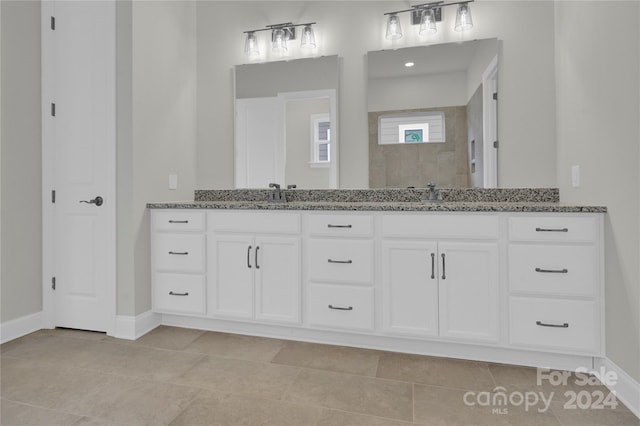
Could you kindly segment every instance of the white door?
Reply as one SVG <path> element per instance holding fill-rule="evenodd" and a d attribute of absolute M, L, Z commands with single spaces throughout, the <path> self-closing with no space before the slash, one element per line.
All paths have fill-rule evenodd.
<path fill-rule="evenodd" d="M 440 336 L 467 340 L 498 341 L 498 248 L 496 243 L 439 242 L 438 246 L 440 314 Z"/>
<path fill-rule="evenodd" d="M 209 304 L 214 315 L 233 318 L 253 318 L 253 298 L 254 292 L 253 283 L 256 255 L 253 237 L 244 235 L 214 235 L 209 237 L 210 256 L 209 263 L 210 279 L 214 280 L 212 287 L 214 291 L 209 296 Z"/>
<path fill-rule="evenodd" d="M 278 183 L 284 186 L 285 162 L 283 101 L 276 97 L 262 98 L 240 99 L 236 100 L 235 147 L 235 188 L 267 188 L 269 183 Z"/>
<path fill-rule="evenodd" d="M 384 315 L 385 329 L 391 332 L 411 335 L 432 336 L 438 336 L 438 275 L 437 246 L 435 242 L 418 242 L 388 241 L 383 243 L 383 300 L 385 300 Z"/>
<path fill-rule="evenodd" d="M 44 299 L 45 313 L 49 325 L 100 331 L 112 331 L 115 319 L 115 3 L 111 1 L 69 1 L 65 2 L 43 2 L 43 112 L 43 168 L 44 192 L 49 199 L 44 210 L 45 241 L 44 246 L 45 272 L 51 274 L 51 287 L 46 282 Z M 51 191 L 55 191 L 55 200 Z"/>
<path fill-rule="evenodd" d="M 300 251 L 300 238 L 257 237 L 255 251 L 255 287 L 256 295 L 255 318 L 261 320 L 290 323 L 300 323 L 300 291 L 301 281 L 300 264 L 301 260 Z"/>

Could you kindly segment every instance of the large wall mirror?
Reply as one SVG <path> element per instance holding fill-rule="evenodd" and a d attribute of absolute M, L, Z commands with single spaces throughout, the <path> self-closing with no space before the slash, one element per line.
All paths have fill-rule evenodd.
<path fill-rule="evenodd" d="M 338 56 L 302 59 L 256 64 L 239 65 L 235 67 L 235 188 L 266 188 L 269 183 L 277 183 L 283 186 L 294 185 L 298 188 L 315 189 L 329 189 L 338 188 L 338 138 L 337 115 Z"/>
<path fill-rule="evenodd" d="M 396 187 L 425 187 L 428 182 L 436 182 L 439 187 L 482 187 L 489 188 L 498 186 L 497 149 L 493 144 L 497 139 L 497 101 L 498 40 L 493 38 L 472 41 L 368 52 L 369 186 L 373 188 Z"/>

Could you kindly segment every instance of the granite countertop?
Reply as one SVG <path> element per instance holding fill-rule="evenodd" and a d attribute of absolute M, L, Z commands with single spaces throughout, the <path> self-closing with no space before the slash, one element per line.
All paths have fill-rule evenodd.
<path fill-rule="evenodd" d="M 463 202 L 411 202 L 381 201 L 364 202 L 306 201 L 292 201 L 284 203 L 279 203 L 264 201 L 191 201 L 150 203 L 146 206 L 151 209 L 227 209 L 250 210 L 291 210 L 295 211 L 306 210 L 347 211 L 419 211 L 450 212 L 551 212 L 606 213 L 606 207 L 573 205 L 555 202 Z"/>

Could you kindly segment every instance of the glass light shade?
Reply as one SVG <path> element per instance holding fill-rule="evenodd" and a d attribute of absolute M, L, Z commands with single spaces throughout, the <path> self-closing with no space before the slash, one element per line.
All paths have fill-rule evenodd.
<path fill-rule="evenodd" d="M 393 40 L 398 39 L 402 37 L 402 31 L 399 19 L 397 15 L 389 15 L 387 25 L 386 35 L 386 39 Z"/>
<path fill-rule="evenodd" d="M 473 27 L 473 23 L 469 5 L 466 3 L 460 4 L 457 10 L 456 21 L 454 27 L 455 31 L 464 31 L 469 30 Z"/>
<path fill-rule="evenodd" d="M 258 41 L 257 38 L 256 34 L 253 32 L 249 32 L 246 37 L 245 44 L 245 53 L 249 56 L 255 56 L 259 55 Z"/>
<path fill-rule="evenodd" d="M 433 34 L 437 32 L 435 14 L 433 9 L 427 9 L 423 11 L 421 16 L 421 20 L 420 24 L 419 35 L 426 35 Z"/>
<path fill-rule="evenodd" d="M 287 38 L 283 29 L 275 29 L 272 33 L 272 51 L 287 51 Z"/>
<path fill-rule="evenodd" d="M 316 46 L 315 37 L 313 29 L 310 25 L 308 25 L 304 27 L 301 37 L 301 47 L 306 48 L 315 48 Z"/>

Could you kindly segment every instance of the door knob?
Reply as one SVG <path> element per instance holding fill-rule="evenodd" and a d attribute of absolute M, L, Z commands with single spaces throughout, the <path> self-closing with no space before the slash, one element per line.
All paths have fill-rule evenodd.
<path fill-rule="evenodd" d="M 100 206 L 102 205 L 104 201 L 102 197 L 100 196 L 96 196 L 94 199 L 90 200 L 81 200 L 80 203 L 95 204 L 96 206 Z"/>

